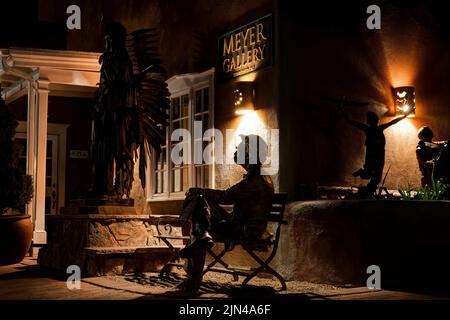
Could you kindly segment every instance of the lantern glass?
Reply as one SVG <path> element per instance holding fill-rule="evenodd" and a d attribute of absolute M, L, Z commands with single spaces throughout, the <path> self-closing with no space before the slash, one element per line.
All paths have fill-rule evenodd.
<path fill-rule="evenodd" d="M 233 92 L 233 98 L 234 108 L 235 114 L 240 115 L 246 114 L 254 110 L 254 97 L 253 82 L 237 82 L 234 87 Z"/>
<path fill-rule="evenodd" d="M 395 106 L 396 114 L 403 115 L 407 114 L 414 115 L 416 107 L 415 102 L 415 92 L 414 87 L 410 86 L 401 87 L 393 88 L 393 95 Z"/>

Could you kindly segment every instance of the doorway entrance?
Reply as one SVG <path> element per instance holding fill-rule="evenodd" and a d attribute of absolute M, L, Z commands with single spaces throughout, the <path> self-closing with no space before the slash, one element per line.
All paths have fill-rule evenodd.
<path fill-rule="evenodd" d="M 45 197 L 45 214 L 58 214 L 61 207 L 64 206 L 65 196 L 65 173 L 66 151 L 66 134 L 68 125 L 62 124 L 50 124 L 49 122 L 48 127 L 47 141 L 46 162 Z M 27 141 L 26 128 L 26 123 L 20 121 L 16 131 L 15 139 L 22 147 L 22 148 L 19 158 L 19 164 L 26 172 L 26 165 L 27 161 L 26 156 L 26 145 Z"/>

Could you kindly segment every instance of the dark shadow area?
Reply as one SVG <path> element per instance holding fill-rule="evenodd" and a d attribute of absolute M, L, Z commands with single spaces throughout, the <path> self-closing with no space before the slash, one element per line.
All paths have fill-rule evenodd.
<path fill-rule="evenodd" d="M 204 280 L 200 288 L 200 295 L 197 297 L 190 297 L 181 292 L 177 291 L 176 287 L 183 281 L 185 277 L 175 273 L 171 273 L 163 278 L 155 275 L 141 274 L 135 274 L 125 277 L 125 280 L 141 285 L 148 286 L 155 286 L 170 289 L 166 293 L 158 294 L 148 294 L 143 297 L 139 298 L 144 300 L 157 298 L 168 299 L 186 299 L 190 298 L 209 299 L 214 299 L 210 294 L 219 294 L 227 297 L 221 297 L 218 299 L 283 299 L 297 299 L 301 300 L 320 299 L 327 299 L 327 297 L 311 293 L 287 293 L 279 291 L 276 288 L 264 285 L 249 285 L 245 287 L 241 287 L 241 282 L 231 282 L 223 283 L 210 280 Z M 204 298 L 203 295 L 209 295 Z"/>
<path fill-rule="evenodd" d="M 61 272 L 42 268 L 38 265 L 25 265 L 21 267 L 16 267 L 17 271 L 9 272 L 4 274 L 0 274 L 0 282 L 4 280 L 30 279 L 45 278 L 61 281 L 66 281 L 68 276 Z"/>
<path fill-rule="evenodd" d="M 31 0 L 29 1 L 9 1 L 2 3 L 2 18 L 0 21 L 0 27 L 3 31 L 0 40 L 0 48 L 17 47 L 31 48 L 52 49 L 62 50 L 66 49 L 67 28 L 65 22 L 61 22 L 45 21 L 39 20 L 39 15 L 38 10 L 39 4 L 39 0 Z"/>

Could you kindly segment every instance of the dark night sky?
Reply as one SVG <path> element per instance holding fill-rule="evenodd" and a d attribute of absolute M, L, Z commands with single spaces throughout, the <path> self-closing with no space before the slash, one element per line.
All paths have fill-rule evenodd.
<path fill-rule="evenodd" d="M 283 1 L 283 7 L 296 17 L 298 23 L 316 27 L 320 29 L 331 29 L 344 32 L 358 32 L 368 16 L 363 13 L 369 4 L 378 4 L 382 10 L 382 19 L 394 16 L 398 18 L 398 24 L 410 23 L 412 27 L 419 25 L 445 37 L 450 37 L 450 22 L 444 1 L 426 1 L 422 0 L 410 1 L 403 0 L 399 1 L 357 1 L 353 0 L 341 1 L 292 1 L 287 4 Z M 83 0 L 72 1 L 64 0 L 29 0 L 25 1 L 9 1 L 2 3 L 2 19 L 0 19 L 0 26 L 3 31 L 0 37 L 0 47 L 16 46 L 21 47 L 34 47 L 54 49 L 67 49 L 67 30 L 65 26 L 65 20 L 67 16 L 65 9 L 67 5 L 79 3 L 83 10 L 88 5 L 92 11 L 108 11 L 114 16 L 115 8 L 119 8 L 123 1 Z M 127 4 L 139 8 L 142 0 L 128 0 Z M 87 46 L 84 51 L 96 51 L 100 48 L 96 48 Z M 83 21 L 84 25 L 98 23 L 93 21 Z M 206 1 L 214 7 L 214 2 L 220 3 L 222 1 Z M 101 16 L 101 12 L 96 13 L 89 16 Z M 191 0 L 192 3 L 207 0 Z M 177 0 L 167 0 L 171 2 L 180 2 Z M 83 41 L 81 34 L 79 41 Z"/>
<path fill-rule="evenodd" d="M 59 22 L 39 21 L 38 16 L 38 0 L 28 0 L 26 1 L 6 1 L 2 3 L 2 16 L 0 20 L 0 25 L 2 32 L 0 36 L 0 47 L 30 47 L 52 49 L 66 49 L 66 34 L 67 30 L 64 23 Z"/>

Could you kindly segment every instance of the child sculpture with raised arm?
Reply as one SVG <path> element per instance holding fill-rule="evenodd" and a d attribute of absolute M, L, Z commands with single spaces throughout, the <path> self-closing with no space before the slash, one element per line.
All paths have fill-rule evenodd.
<path fill-rule="evenodd" d="M 363 167 L 353 173 L 353 176 L 369 180 L 369 182 L 366 187 L 358 192 L 358 196 L 362 198 L 368 198 L 372 197 L 382 179 L 385 157 L 385 148 L 386 140 L 384 134 L 384 130 L 393 125 L 406 118 L 408 114 L 401 116 L 395 118 L 389 122 L 383 124 L 379 124 L 379 118 L 374 112 L 368 111 L 366 114 L 367 124 L 361 123 L 357 121 L 350 119 L 346 113 L 341 109 L 345 120 L 350 124 L 364 132 L 366 138 L 365 143 L 366 148 L 365 161 Z"/>

